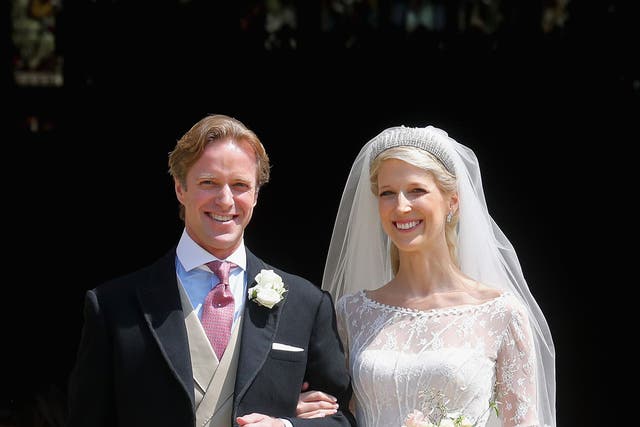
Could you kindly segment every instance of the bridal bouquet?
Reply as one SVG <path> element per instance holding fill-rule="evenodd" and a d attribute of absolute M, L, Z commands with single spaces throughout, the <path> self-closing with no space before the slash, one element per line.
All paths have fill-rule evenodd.
<path fill-rule="evenodd" d="M 437 422 L 434 416 L 433 421 L 428 417 L 424 415 L 422 411 L 415 410 L 408 415 L 404 422 L 402 427 L 474 427 L 474 423 L 472 423 L 463 415 L 459 415 L 456 413 L 448 413 Z"/>
<path fill-rule="evenodd" d="M 422 410 L 415 410 L 409 414 L 404 421 L 402 427 L 475 427 L 476 423 L 467 418 L 464 414 L 457 412 L 449 411 L 447 406 L 448 402 L 444 394 L 438 391 L 430 390 L 419 395 L 426 400 Z M 497 401 L 491 401 L 487 410 L 493 409 L 498 416 Z"/>

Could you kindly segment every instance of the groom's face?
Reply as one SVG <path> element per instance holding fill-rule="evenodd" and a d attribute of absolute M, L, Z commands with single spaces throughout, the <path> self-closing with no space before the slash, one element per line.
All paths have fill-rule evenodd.
<path fill-rule="evenodd" d="M 243 237 L 244 230 L 250 221 L 257 201 L 257 159 L 250 145 L 246 142 L 226 139 L 208 145 L 201 156 L 187 173 L 186 185 L 175 182 L 176 195 L 185 208 L 185 227 L 191 238 L 208 251 L 217 257 L 223 259 L 230 255 L 239 245 Z"/>

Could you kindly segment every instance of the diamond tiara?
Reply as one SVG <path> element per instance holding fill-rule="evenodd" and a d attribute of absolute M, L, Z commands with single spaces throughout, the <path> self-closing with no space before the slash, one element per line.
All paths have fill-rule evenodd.
<path fill-rule="evenodd" d="M 429 152 L 437 158 L 449 172 L 455 175 L 455 169 L 453 159 L 445 147 L 444 137 L 447 137 L 445 132 L 431 126 L 424 128 L 416 128 L 402 126 L 383 130 L 374 140 L 372 144 L 370 158 L 370 165 L 379 154 L 388 149 L 401 146 L 413 146 Z"/>

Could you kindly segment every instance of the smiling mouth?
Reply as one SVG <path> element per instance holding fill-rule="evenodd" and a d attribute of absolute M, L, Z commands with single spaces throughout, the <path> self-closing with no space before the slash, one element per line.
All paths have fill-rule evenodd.
<path fill-rule="evenodd" d="M 231 220 L 235 217 L 232 215 L 223 215 L 209 214 L 210 217 L 214 220 L 218 222 L 226 222 Z"/>
<path fill-rule="evenodd" d="M 405 222 L 399 223 L 401 222 L 395 222 L 396 229 L 397 228 L 401 230 L 408 230 L 413 228 L 420 224 L 423 220 L 415 220 L 413 221 Z"/>

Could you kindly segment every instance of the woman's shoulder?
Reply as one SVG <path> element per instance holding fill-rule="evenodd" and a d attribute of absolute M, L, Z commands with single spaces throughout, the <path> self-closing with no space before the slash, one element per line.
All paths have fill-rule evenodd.
<path fill-rule="evenodd" d="M 337 302 L 340 303 L 344 304 L 351 301 L 358 300 L 362 295 L 364 291 L 360 290 L 353 293 L 347 294 L 345 294 L 341 296 L 337 299 Z"/>
<path fill-rule="evenodd" d="M 506 293 L 498 289 L 497 288 L 481 282 L 472 281 L 470 287 L 469 294 L 478 301 L 482 302 L 489 301 L 496 299 L 504 295 Z"/>
<path fill-rule="evenodd" d="M 492 305 L 491 316 L 494 320 L 504 324 L 505 327 L 510 327 L 514 325 L 520 325 L 528 323 L 528 318 L 529 314 L 526 305 L 521 301 L 517 295 L 510 291 L 500 291 L 499 296 L 490 301 L 496 302 Z"/>
<path fill-rule="evenodd" d="M 355 304 L 361 304 L 364 300 L 365 292 L 364 290 L 360 290 L 353 293 L 343 295 L 338 298 L 336 302 L 336 307 L 339 309 L 344 309 L 348 306 L 351 306 Z"/>
<path fill-rule="evenodd" d="M 494 301 L 498 303 L 502 308 L 512 312 L 522 312 L 526 310 L 525 306 L 517 296 L 513 292 L 502 290 L 484 283 L 479 283 L 475 291 L 476 297 L 479 301 L 489 302 Z"/>

